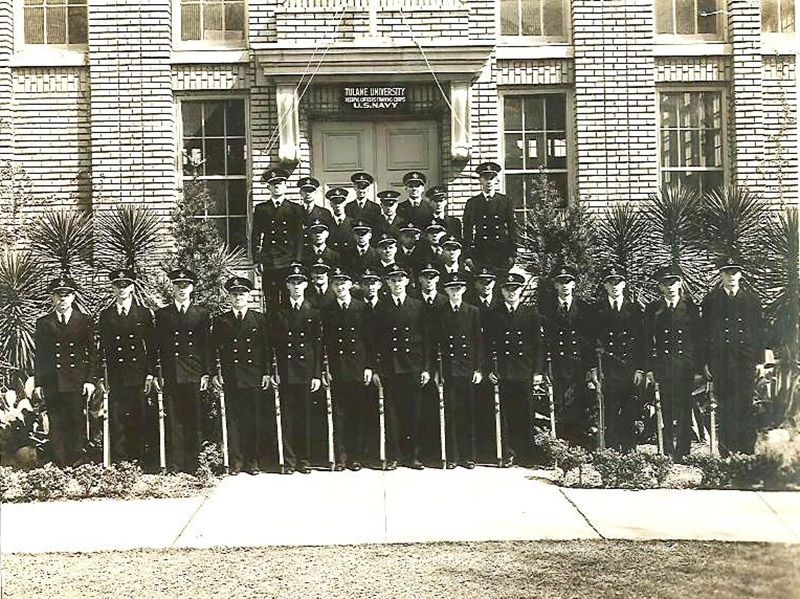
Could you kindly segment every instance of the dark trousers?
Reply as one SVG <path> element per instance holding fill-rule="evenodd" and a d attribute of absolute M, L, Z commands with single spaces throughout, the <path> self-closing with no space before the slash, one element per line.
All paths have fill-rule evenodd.
<path fill-rule="evenodd" d="M 419 445 L 419 430 L 421 391 L 418 372 L 384 376 L 386 410 L 387 438 L 387 460 L 399 460 L 407 463 L 418 459 Z"/>
<path fill-rule="evenodd" d="M 140 464 L 144 463 L 146 430 L 145 425 L 146 402 L 143 391 L 143 387 L 139 385 L 111 386 L 109 394 L 110 430 L 112 452 L 111 457 L 113 462 L 136 461 Z"/>
<path fill-rule="evenodd" d="M 258 467 L 258 450 L 261 424 L 261 404 L 263 397 L 260 389 L 256 388 L 242 389 L 226 389 L 225 397 L 226 403 L 229 459 L 231 468 L 236 469 Z"/>
<path fill-rule="evenodd" d="M 311 455 L 311 403 L 309 387 L 309 383 L 301 384 L 282 384 L 280 387 L 283 428 L 284 455 L 286 463 L 289 467 L 295 468 L 299 464 L 310 465 Z"/>
<path fill-rule="evenodd" d="M 504 458 L 514 456 L 522 466 L 532 464 L 533 458 L 532 428 L 530 402 L 531 396 L 531 381 L 502 379 L 499 384 L 501 401 L 501 413 L 505 429 Z"/>
<path fill-rule="evenodd" d="M 694 376 L 690 365 L 676 364 L 665 364 L 656 370 L 656 379 L 659 385 L 664 426 L 664 447 L 665 453 L 679 459 L 690 454 L 692 434 L 691 421 L 691 405 Z"/>
<path fill-rule="evenodd" d="M 174 384 L 166 385 L 165 392 L 167 403 L 167 417 L 170 443 L 167 456 L 170 467 L 173 471 L 179 471 L 193 474 L 197 471 L 199 453 L 201 448 L 201 403 L 198 383 Z"/>
<path fill-rule="evenodd" d="M 367 412 L 367 386 L 360 382 L 349 382 L 337 383 L 335 378 L 332 387 L 334 414 L 334 434 L 336 461 L 342 465 L 348 462 L 361 461 L 365 459 L 363 431 Z"/>
<path fill-rule="evenodd" d="M 753 453 L 754 449 L 756 433 L 755 420 L 753 412 L 753 402 L 755 382 L 755 364 L 738 360 L 724 360 L 711 364 L 714 390 L 718 406 L 718 437 L 721 450 L 725 452 L 734 452 Z"/>
<path fill-rule="evenodd" d="M 637 418 L 641 418 L 641 411 L 638 399 L 638 388 L 633 384 L 634 370 L 625 367 L 615 366 L 605 366 L 603 386 L 603 395 L 605 411 L 605 437 L 606 447 L 628 450 L 634 447 L 636 443 L 634 423 Z"/>
<path fill-rule="evenodd" d="M 274 315 L 287 300 L 286 276 L 289 270 L 289 267 L 273 268 L 264 266 L 262 274 L 262 290 L 265 313 L 269 321 L 271 315 Z"/>
<path fill-rule="evenodd" d="M 476 458 L 476 449 L 474 419 L 474 386 L 470 377 L 454 377 L 445 379 L 445 416 L 447 461 L 456 462 L 474 462 Z"/>
<path fill-rule="evenodd" d="M 595 424 L 592 419 L 596 414 L 596 409 L 593 403 L 595 399 L 587 394 L 584 377 L 576 374 L 572 376 L 570 372 L 562 373 L 554 369 L 553 378 L 553 391 L 556 420 L 556 433 L 558 438 L 563 439 L 574 445 L 582 446 L 588 449 L 590 445 L 590 430 Z"/>
<path fill-rule="evenodd" d="M 55 462 L 59 467 L 71 466 L 79 459 L 83 442 L 86 438 L 85 427 L 85 421 L 83 413 L 84 402 L 80 391 L 59 392 L 54 389 L 43 388 L 44 398 L 49 420 L 49 437 Z"/>
<path fill-rule="evenodd" d="M 473 406 L 474 418 L 473 423 L 475 432 L 476 454 L 477 460 L 483 463 L 497 463 L 497 442 L 495 406 L 494 397 L 494 385 L 486 379 L 479 385 L 473 388 Z M 502 415 L 502 406 L 501 409 L 501 456 L 511 455 L 511 451 L 507 441 L 507 433 Z"/>
<path fill-rule="evenodd" d="M 441 462 L 441 450 L 438 390 L 435 380 L 432 379 L 429 384 L 420 389 L 420 410 L 418 436 L 419 442 L 419 458 L 427 464 L 439 466 Z"/>

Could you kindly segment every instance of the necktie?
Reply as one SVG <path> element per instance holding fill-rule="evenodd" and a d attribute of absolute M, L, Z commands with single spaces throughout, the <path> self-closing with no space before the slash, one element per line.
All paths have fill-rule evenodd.
<path fill-rule="evenodd" d="M 566 302 L 562 302 L 564 303 L 561 303 L 561 309 L 564 314 L 567 314 L 568 312 L 568 306 Z"/>
<path fill-rule="evenodd" d="M 65 314 L 58 314 L 58 318 L 59 324 L 64 325 L 66 324 Z"/>
<path fill-rule="evenodd" d="M 236 317 L 239 322 L 241 323 L 243 320 L 243 314 L 241 311 L 237 311 L 236 313 Z"/>
<path fill-rule="evenodd" d="M 186 309 L 185 305 L 181 305 L 183 306 L 180 306 L 179 311 L 180 315 L 183 316 L 186 314 Z"/>

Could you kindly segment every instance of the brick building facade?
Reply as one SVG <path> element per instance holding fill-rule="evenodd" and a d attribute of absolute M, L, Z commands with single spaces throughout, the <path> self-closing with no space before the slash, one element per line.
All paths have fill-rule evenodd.
<path fill-rule="evenodd" d="M 795 0 L 133 0 L 0 0 L 0 160 L 10 160 L 27 169 L 36 191 L 53 197 L 53 204 L 142 202 L 168 215 L 186 177 L 197 174 L 207 179 L 217 205 L 213 217 L 231 244 L 246 246 L 249 214 L 269 193 L 260 178 L 265 169 L 283 162 L 293 168 L 289 189 L 299 177 L 312 173 L 328 184 L 346 182 L 350 172 L 363 169 L 375 172 L 379 189 L 398 185 L 405 170 L 425 169 L 434 183 L 446 183 L 451 191 L 451 209 L 459 216 L 465 200 L 479 189 L 473 168 L 482 160 L 496 160 L 505 166 L 504 187 L 525 211 L 527 181 L 543 167 L 565 193 L 598 208 L 623 199 L 643 200 L 663 183 L 681 180 L 703 188 L 724 183 L 746 184 L 774 203 L 798 201 Z M 351 108 L 346 88 L 396 88 L 401 106 L 394 109 Z"/>

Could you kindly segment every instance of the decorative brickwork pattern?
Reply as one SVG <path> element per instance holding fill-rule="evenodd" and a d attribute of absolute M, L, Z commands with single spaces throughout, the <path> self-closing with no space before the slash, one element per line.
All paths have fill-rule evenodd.
<path fill-rule="evenodd" d="M 172 90 L 176 92 L 183 92 L 207 90 L 223 91 L 228 90 L 247 90 L 251 86 L 249 65 L 242 63 L 230 65 L 180 65 L 173 67 L 171 75 Z"/>
<path fill-rule="evenodd" d="M 796 204 L 798 196 L 798 162 L 797 113 L 796 58 L 792 56 L 764 56 L 763 67 L 762 99 L 763 103 L 763 134 L 764 144 L 762 160 L 758 171 L 763 184 L 762 192 L 765 198 L 777 206 L 783 205 Z"/>
<path fill-rule="evenodd" d="M 730 81 L 732 77 L 729 60 L 725 57 L 719 56 L 710 56 L 708 57 L 656 57 L 655 62 L 656 69 L 655 78 L 656 83 L 676 83 L 680 84 L 693 83 L 719 82 Z"/>
<path fill-rule="evenodd" d="M 6 161 L 11 160 L 13 143 L 12 126 L 12 113 L 11 108 L 13 89 L 12 71 L 10 67 L 10 61 L 13 51 L 13 11 L 11 2 L 0 2 L 0 161 Z"/>
<path fill-rule="evenodd" d="M 515 60 L 498 60 L 497 71 L 497 85 L 574 85 L 574 68 L 571 60 L 564 59 L 562 60 L 539 60 L 535 61 Z"/>

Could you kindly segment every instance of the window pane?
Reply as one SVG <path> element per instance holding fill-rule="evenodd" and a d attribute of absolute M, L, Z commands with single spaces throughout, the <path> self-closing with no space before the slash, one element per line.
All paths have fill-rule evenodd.
<path fill-rule="evenodd" d="M 24 10 L 24 27 L 25 31 L 24 35 L 26 44 L 44 44 L 44 9 L 36 7 L 26 7 Z"/>
<path fill-rule="evenodd" d="M 67 43 L 66 32 L 66 7 L 47 7 L 46 12 L 47 44 L 62 45 Z"/>
<path fill-rule="evenodd" d="M 568 198 L 568 194 L 567 173 L 548 173 L 548 179 L 555 187 L 561 200 L 560 206 L 564 207 Z"/>
<path fill-rule="evenodd" d="M 676 7 L 676 23 L 677 29 L 676 33 L 680 35 L 690 35 L 695 34 L 695 21 L 696 17 L 694 4 L 696 0 L 674 0 Z"/>
<path fill-rule="evenodd" d="M 714 92 L 707 92 L 702 94 L 703 109 L 704 113 L 703 115 L 702 126 L 706 128 L 722 128 L 722 117 L 721 94 Z"/>
<path fill-rule="evenodd" d="M 543 0 L 543 20 L 544 36 L 561 37 L 565 35 L 564 26 L 564 0 Z"/>
<path fill-rule="evenodd" d="M 707 166 L 722 167 L 722 134 L 721 130 L 708 130 L 703 132 L 703 166 Z"/>
<path fill-rule="evenodd" d="M 228 244 L 230 248 L 235 248 L 240 247 L 244 249 L 248 248 L 247 235 L 247 219 L 242 217 L 228 219 L 229 229 L 229 233 Z"/>
<path fill-rule="evenodd" d="M 662 145 L 661 152 L 661 158 L 662 166 L 666 168 L 679 166 L 678 157 L 678 145 L 677 141 L 678 137 L 678 132 L 673 130 L 674 131 L 662 131 L 661 138 Z"/>
<path fill-rule="evenodd" d="M 506 131 L 522 131 L 522 100 L 520 97 L 506 96 L 504 99 L 504 127 Z"/>
<path fill-rule="evenodd" d="M 673 24 L 673 0 L 656 0 L 656 12 L 655 16 L 656 24 L 656 34 L 670 34 L 674 33 Z"/>
<path fill-rule="evenodd" d="M 244 8 L 243 3 L 227 3 L 225 6 L 225 21 L 226 39 L 231 40 L 236 40 L 243 39 L 244 31 Z"/>
<path fill-rule="evenodd" d="M 212 200 L 208 208 L 208 215 L 227 215 L 226 181 L 210 180 L 206 182 L 211 200 Z"/>
<path fill-rule="evenodd" d="M 226 120 L 226 134 L 228 137 L 245 136 L 244 102 L 241 100 L 228 100 L 225 102 Z"/>
<path fill-rule="evenodd" d="M 225 218 L 212 218 L 211 221 L 215 226 L 219 234 L 223 241 L 227 242 L 228 237 L 227 232 L 228 224 L 228 220 Z"/>
<path fill-rule="evenodd" d="M 524 175 L 506 175 L 506 193 L 513 203 L 515 209 L 524 208 L 524 196 L 523 181 Z"/>
<path fill-rule="evenodd" d="M 86 44 L 88 39 L 87 24 L 87 11 L 86 7 L 80 6 L 70 6 L 68 9 L 68 30 L 69 44 Z"/>
<path fill-rule="evenodd" d="M 232 175 L 245 175 L 245 139 L 227 139 L 227 174 Z"/>
<path fill-rule="evenodd" d="M 200 4 L 189 4 L 185 3 L 181 5 L 181 39 L 184 41 L 201 40 L 200 25 Z"/>
<path fill-rule="evenodd" d="M 544 125 L 545 121 L 544 118 L 545 96 L 538 96 L 536 97 L 529 97 L 525 98 L 524 107 L 524 114 L 525 118 L 524 125 L 526 131 L 540 131 L 545 129 Z"/>
<path fill-rule="evenodd" d="M 224 103 L 216 101 L 204 102 L 204 135 L 207 137 L 222 137 L 224 134 Z"/>
<path fill-rule="evenodd" d="M 520 0 L 521 7 L 522 35 L 529 36 L 542 36 L 541 20 L 540 5 L 539 7 L 540 0 Z"/>
<path fill-rule="evenodd" d="M 562 169 L 566 169 L 567 165 L 567 142 L 565 133 L 559 133 L 549 132 L 547 138 L 547 155 L 546 159 L 548 168 Z"/>
<path fill-rule="evenodd" d="M 223 14 L 223 5 L 220 3 L 203 3 L 203 40 L 218 41 L 224 39 Z"/>
<path fill-rule="evenodd" d="M 201 138 L 189 140 L 184 139 L 184 152 L 183 157 L 184 175 L 189 176 L 200 175 L 204 174 L 204 168 L 202 164 L 195 166 L 201 162 L 204 158 Z"/>
<path fill-rule="evenodd" d="M 700 131 L 682 131 L 680 137 L 682 146 L 681 150 L 682 166 L 702 166 L 700 155 Z"/>
<path fill-rule="evenodd" d="M 781 0 L 780 8 L 781 26 L 780 32 L 784 33 L 795 33 L 795 0 Z"/>
<path fill-rule="evenodd" d="M 778 0 L 762 0 L 761 5 L 762 31 L 765 32 L 779 32 L 778 5 Z"/>
<path fill-rule="evenodd" d="M 675 94 L 664 93 L 661 97 L 661 126 L 665 128 L 678 126 L 678 115 L 677 100 L 679 96 Z"/>
<path fill-rule="evenodd" d="M 707 171 L 702 173 L 701 174 L 700 179 L 701 191 L 705 192 L 711 189 L 724 186 L 724 175 L 722 171 Z"/>
<path fill-rule="evenodd" d="M 246 188 L 247 184 L 245 180 L 232 180 L 228 182 L 228 210 L 230 215 L 247 215 L 247 193 Z"/>
<path fill-rule="evenodd" d="M 515 36 L 520 35 L 519 26 L 518 0 L 501 0 L 501 35 L 510 36 Z"/>
<path fill-rule="evenodd" d="M 543 132 L 538 134 L 526 133 L 525 136 L 526 147 L 525 162 L 525 169 L 538 169 L 545 165 L 545 135 Z"/>
<path fill-rule="evenodd" d="M 519 133 L 505 134 L 505 169 L 519 169 L 523 168 L 523 145 L 522 134 Z"/>
<path fill-rule="evenodd" d="M 557 95 L 550 95 L 546 96 L 545 104 L 546 116 L 546 128 L 550 131 L 566 131 L 566 97 L 561 94 Z"/>
<path fill-rule="evenodd" d="M 225 175 L 225 143 L 223 139 L 207 139 L 205 141 L 205 173 L 208 175 Z"/>
<path fill-rule="evenodd" d="M 719 15 L 717 5 L 717 0 L 698 0 L 698 33 L 705 34 L 718 34 Z"/>
<path fill-rule="evenodd" d="M 183 102 L 181 105 L 184 137 L 198 137 L 202 135 L 202 102 Z"/>

